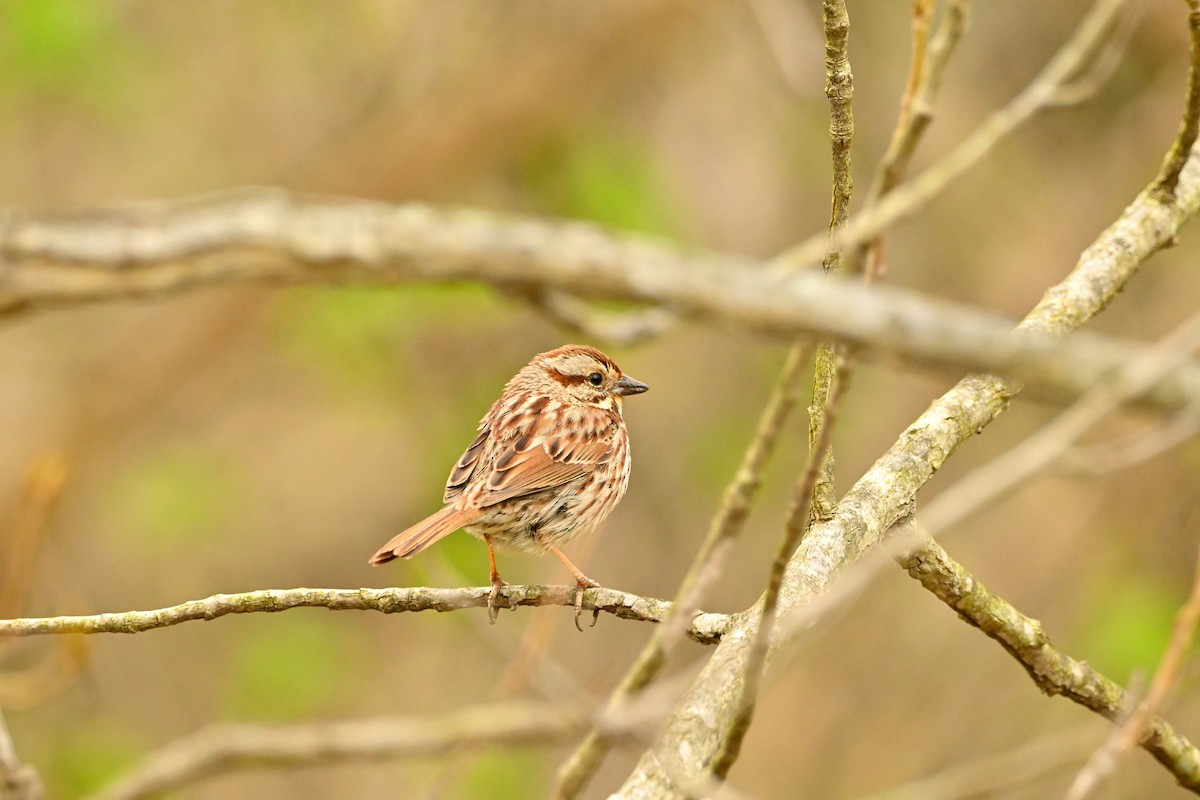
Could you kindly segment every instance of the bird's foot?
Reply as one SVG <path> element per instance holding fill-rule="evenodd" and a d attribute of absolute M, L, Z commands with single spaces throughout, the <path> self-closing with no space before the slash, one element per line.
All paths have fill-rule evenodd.
<path fill-rule="evenodd" d="M 584 590 L 590 588 L 603 588 L 600 584 L 580 573 L 577 576 L 577 582 L 574 605 L 575 611 L 574 620 L 576 628 L 582 633 L 583 629 L 580 623 L 580 618 L 582 610 L 582 603 Z M 598 621 L 599 609 L 593 608 L 593 619 L 589 627 L 594 627 Z"/>
<path fill-rule="evenodd" d="M 506 582 L 502 580 L 497 575 L 493 577 L 491 591 L 488 597 L 488 612 L 490 624 L 495 624 L 499 613 L 498 599 L 503 595 L 503 588 L 509 586 Z M 507 607 L 512 607 L 510 601 L 505 597 Z"/>

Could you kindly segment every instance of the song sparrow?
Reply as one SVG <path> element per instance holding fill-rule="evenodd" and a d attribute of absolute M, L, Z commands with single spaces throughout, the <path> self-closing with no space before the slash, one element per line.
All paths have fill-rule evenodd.
<path fill-rule="evenodd" d="M 496 602 L 504 584 L 497 571 L 493 546 L 494 542 L 529 551 L 554 553 L 574 575 L 577 586 L 575 602 L 577 628 L 584 589 L 600 585 L 583 574 L 559 549 L 559 545 L 598 526 L 626 493 L 631 463 L 628 436 L 622 414 L 622 397 L 647 391 L 649 386 L 625 375 L 609 357 L 589 346 L 568 345 L 537 355 L 506 384 L 504 391 L 478 425 L 479 433 L 450 472 L 444 495 L 445 507 L 397 535 L 372 556 L 370 563 L 377 566 L 398 557 L 411 557 L 457 529 L 464 528 L 487 544 L 492 588 L 489 598 L 489 618 L 493 623 L 498 613 Z"/>

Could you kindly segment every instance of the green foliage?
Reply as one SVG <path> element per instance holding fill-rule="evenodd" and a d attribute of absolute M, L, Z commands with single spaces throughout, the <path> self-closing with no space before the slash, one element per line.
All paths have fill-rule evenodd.
<path fill-rule="evenodd" d="M 288 353 L 302 363 L 312 366 L 329 378 L 332 385 L 356 387 L 385 386 L 398 380 L 406 353 L 434 323 L 453 316 L 461 332 L 486 324 L 499 307 L 489 289 L 473 284 L 451 286 L 415 285 L 400 288 L 351 287 L 339 288 L 298 288 L 286 293 L 274 308 L 273 327 Z"/>
<path fill-rule="evenodd" d="M 1099 601 L 1087 610 L 1092 625 L 1085 633 L 1085 639 L 1079 653 L 1104 674 L 1121 684 L 1127 684 L 1133 675 L 1140 672 L 1144 677 L 1153 673 L 1169 640 L 1175 614 L 1183 597 L 1169 584 L 1125 575 L 1105 587 Z"/>
<path fill-rule="evenodd" d="M 129 42 L 123 41 L 114 19 L 115 5 L 84 0 L 8 0 L 4 5 L 4 24 L 0 31 L 0 59 L 6 84 L 34 92 L 54 92 L 90 98 L 96 101 L 111 100 L 111 91 L 120 85 L 117 76 L 124 71 L 118 63 L 130 54 Z"/>
<path fill-rule="evenodd" d="M 92 724 L 74 726 L 64 730 L 56 737 L 50 759 L 50 767 L 44 775 L 54 796 L 76 797 L 90 793 L 109 783 L 119 773 L 128 767 L 147 750 L 147 743 L 139 741 L 133 734 L 104 721 L 98 721 Z"/>
<path fill-rule="evenodd" d="M 465 532 L 456 532 L 437 544 L 441 556 L 451 569 L 460 575 L 464 585 L 486 585 L 489 579 L 487 562 L 486 546 L 483 541 Z M 512 559 L 504 558 L 513 551 L 501 550 L 497 558 L 504 560 L 497 565 L 503 577 L 505 562 Z M 519 582 L 516 578 L 510 579 L 505 578 L 511 582 Z"/>
<path fill-rule="evenodd" d="M 347 663 L 356 660 L 357 645 L 351 633 L 333 620 L 311 615 L 288 614 L 273 617 L 241 641 L 233 657 L 226 688 L 226 709 L 230 716 L 258 720 L 294 720 L 312 716 L 335 701 L 346 689 Z"/>
<path fill-rule="evenodd" d="M 182 447 L 155 452 L 136 462 L 115 478 L 107 506 L 112 524 L 121 533 L 121 539 L 139 547 L 164 548 L 195 545 L 197 541 L 221 536 L 235 516 L 241 504 L 241 483 L 231 464 L 210 453 L 197 449 Z"/>
<path fill-rule="evenodd" d="M 473 800 L 477 798 L 506 798 L 537 797 L 542 786 L 540 755 L 536 751 L 507 749 L 502 752 L 490 752 L 476 759 L 455 796 L 464 800 Z"/>
<path fill-rule="evenodd" d="M 672 211 L 664 181 L 658 172 L 652 156 L 641 147 L 605 132 L 557 139 L 535 149 L 521 166 L 517 181 L 536 199 L 545 213 L 590 220 L 611 228 L 663 235 L 678 233 L 678 216 Z"/>

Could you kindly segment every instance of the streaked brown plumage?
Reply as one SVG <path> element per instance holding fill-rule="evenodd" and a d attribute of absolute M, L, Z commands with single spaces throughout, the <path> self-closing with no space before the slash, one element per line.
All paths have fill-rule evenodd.
<path fill-rule="evenodd" d="M 628 436 L 622 414 L 622 397 L 647 391 L 647 385 L 626 376 L 609 357 L 589 346 L 568 345 L 537 355 L 507 383 L 502 394 L 479 423 L 479 433 L 450 472 L 444 495 L 445 507 L 394 537 L 369 560 L 375 566 L 399 557 L 411 557 L 460 527 L 485 541 L 488 548 L 492 587 L 489 603 L 490 618 L 495 621 L 496 601 L 504 584 L 496 570 L 493 542 L 536 552 L 554 552 L 576 578 L 576 625 L 584 588 L 600 586 L 574 567 L 557 546 L 600 525 L 626 492 L 631 464 Z"/>

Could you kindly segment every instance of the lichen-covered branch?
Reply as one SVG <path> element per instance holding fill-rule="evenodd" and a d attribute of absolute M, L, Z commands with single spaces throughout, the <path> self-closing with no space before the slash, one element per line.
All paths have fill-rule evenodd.
<path fill-rule="evenodd" d="M 1078 661 L 1054 648 L 1039 622 L 1023 615 L 1006 601 L 993 593 L 956 562 L 935 542 L 929 541 L 920 550 L 901 561 L 912 576 L 967 621 L 998 642 L 1019 661 L 1042 691 L 1049 695 L 1061 695 L 1112 720 L 1122 717 L 1136 701 L 1119 685 L 1098 672 L 1085 662 Z M 1138 743 L 1173 774 L 1181 786 L 1200 793 L 1200 750 L 1165 721 L 1154 718 L 1147 720 Z"/>
<path fill-rule="evenodd" d="M 416 587 L 375 589 L 326 589 L 306 588 L 255 591 L 237 594 L 221 594 L 160 609 L 86 615 L 0 620 L 0 637 L 74 633 L 137 633 L 196 620 L 210 620 L 231 614 L 273 612 L 306 607 L 334 610 L 370 610 L 388 613 L 431 611 L 445 612 L 469 608 L 486 608 L 491 587 L 447 589 L 443 588 Z M 620 618 L 661 623 L 672 607 L 671 602 L 597 587 L 584 592 L 583 608 L 608 613 Z M 510 607 L 556 605 L 574 607 L 575 586 L 508 585 L 503 594 Z M 719 640 L 730 619 L 724 614 L 696 613 L 687 629 L 687 635 L 699 643 L 712 644 Z"/>
<path fill-rule="evenodd" d="M 831 210 L 829 229 L 832 237 L 847 223 L 853 190 L 851 167 L 851 148 L 854 130 L 853 105 L 853 77 L 848 50 L 850 23 L 844 0 L 823 0 L 822 9 L 826 79 L 825 92 L 830 108 L 830 135 L 832 170 Z M 834 373 L 843 348 L 834 342 L 822 342 L 815 357 L 812 401 L 808 410 L 808 444 L 811 452 L 822 437 L 821 425 L 826 416 Z M 827 519 L 832 515 L 835 502 L 835 458 L 831 442 L 825 449 L 814 486 L 810 508 L 814 519 Z M 840 246 L 831 244 L 822 261 L 823 271 L 827 274 L 842 271 L 842 251 Z"/>
<path fill-rule="evenodd" d="M 1173 199 L 1182 169 L 1187 162 L 1200 130 L 1200 3 L 1195 0 L 1186 0 L 1188 9 L 1189 47 L 1189 63 L 1188 82 L 1184 112 L 1176 141 L 1165 160 L 1154 190 L 1165 203 Z"/>

